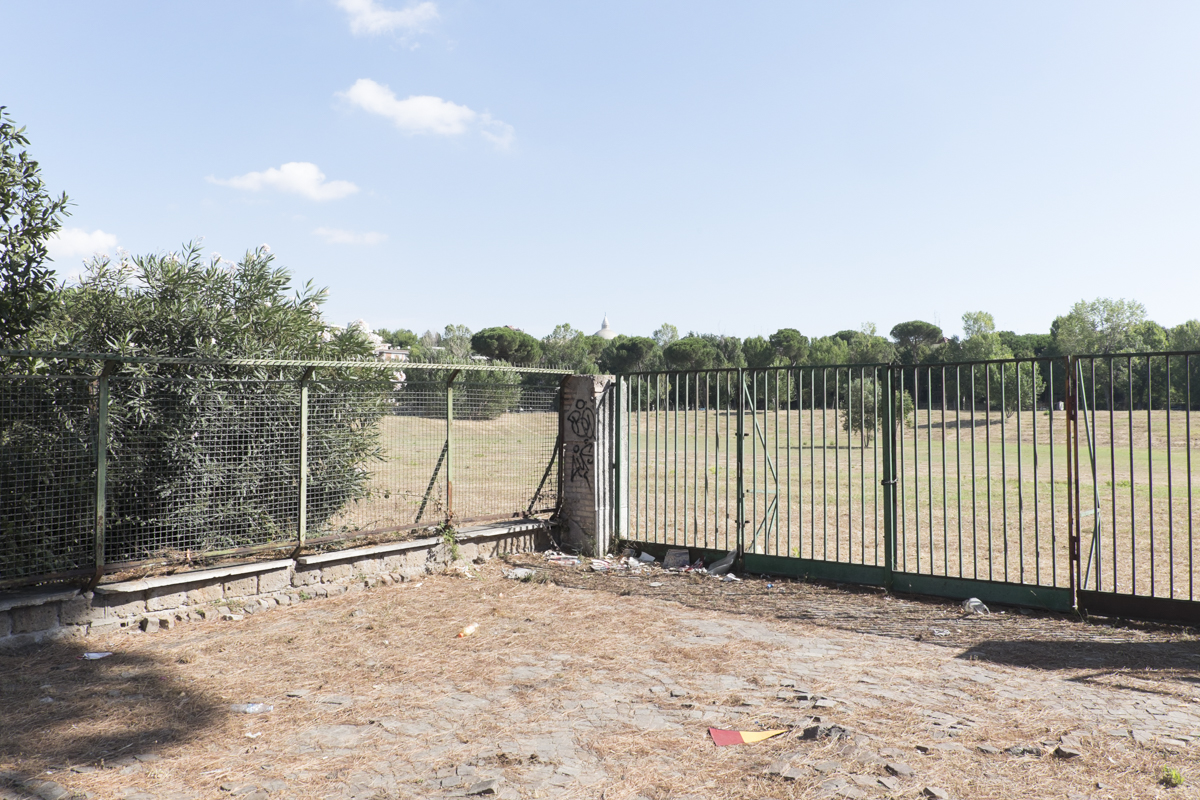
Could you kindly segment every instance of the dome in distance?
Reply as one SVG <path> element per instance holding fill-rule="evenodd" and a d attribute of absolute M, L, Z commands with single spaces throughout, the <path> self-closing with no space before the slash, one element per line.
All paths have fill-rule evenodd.
<path fill-rule="evenodd" d="M 600 329 L 594 335 L 606 340 L 614 339 L 619 334 L 610 327 L 607 317 L 607 315 L 605 315 Z"/>

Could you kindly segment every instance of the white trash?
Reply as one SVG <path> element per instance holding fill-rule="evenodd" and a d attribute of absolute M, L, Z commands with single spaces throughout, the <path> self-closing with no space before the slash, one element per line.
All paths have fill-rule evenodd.
<path fill-rule="evenodd" d="M 987 615 L 991 613 L 986 605 L 979 599 L 973 597 L 962 602 L 962 607 L 965 612 L 983 615 Z"/>
<path fill-rule="evenodd" d="M 731 573 L 726 573 L 722 578 L 722 582 L 739 582 L 742 580 L 735 575 Z"/>
<path fill-rule="evenodd" d="M 715 575 L 722 575 L 728 573 L 733 566 L 736 556 L 736 551 L 730 551 L 727 555 L 708 567 L 708 574 Z"/>

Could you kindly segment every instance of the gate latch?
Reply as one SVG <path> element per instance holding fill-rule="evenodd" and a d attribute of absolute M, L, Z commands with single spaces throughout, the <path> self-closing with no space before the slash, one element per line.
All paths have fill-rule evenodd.
<path fill-rule="evenodd" d="M 898 481 L 896 478 L 889 480 L 881 480 L 880 483 L 881 486 L 896 485 Z"/>

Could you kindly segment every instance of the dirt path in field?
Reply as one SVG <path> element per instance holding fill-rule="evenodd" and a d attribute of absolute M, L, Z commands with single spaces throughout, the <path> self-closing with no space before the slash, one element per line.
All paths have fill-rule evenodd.
<path fill-rule="evenodd" d="M 471 568 L 472 578 L 448 575 L 274 609 L 236 622 L 201 622 L 150 635 L 124 634 L 0 656 L 0 769 L 5 772 L 0 798 L 83 795 L 98 798 L 431 798 L 461 796 L 628 799 L 865 797 L 1106 798 L 1194 796 L 1200 777 L 1200 639 L 1184 629 L 1108 626 L 1014 611 L 964 619 L 956 606 L 792 582 L 747 579 L 739 584 L 652 571 L 631 578 L 558 567 L 532 554 L 519 559 L 538 570 L 532 582 L 508 580 L 497 562 Z M 708 726 L 742 730 L 785 729 L 788 733 L 756 744 L 717 748 L 707 734 Z M 1164 763 L 1180 768 L 1192 788 L 1171 790 L 1157 783 Z M 266 714 L 235 713 L 232 703 L 270 703 Z M 115 655 L 95 662 L 77 659 L 84 650 L 112 650 Z M 479 626 L 469 638 L 454 638 L 469 623 Z"/>

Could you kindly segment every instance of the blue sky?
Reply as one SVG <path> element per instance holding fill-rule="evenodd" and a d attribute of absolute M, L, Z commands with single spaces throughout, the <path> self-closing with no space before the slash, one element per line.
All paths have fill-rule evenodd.
<path fill-rule="evenodd" d="M 1164 325 L 1200 316 L 1200 3 L 1069 2 L 640 2 L 570 3 L 368 0 L 174 3 L 0 2 L 6 54 L 0 69 L 0 102 L 26 128 L 48 184 L 77 203 L 56 251 L 59 273 L 69 275 L 91 250 L 166 251 L 197 237 L 228 259 L 266 242 L 296 277 L 330 287 L 326 316 L 337 324 L 364 317 L 372 326 L 427 328 L 513 324 L 539 336 L 564 321 L 591 333 L 605 312 L 620 332 L 648 334 L 660 324 L 746 337 L 793 326 L 810 335 L 921 318 L 958 333 L 963 311 L 990 310 L 1001 328 L 1040 333 L 1077 300 L 1106 296 L 1137 299 Z"/>

